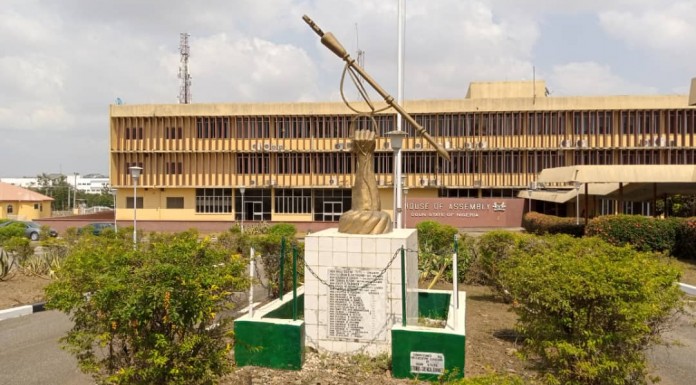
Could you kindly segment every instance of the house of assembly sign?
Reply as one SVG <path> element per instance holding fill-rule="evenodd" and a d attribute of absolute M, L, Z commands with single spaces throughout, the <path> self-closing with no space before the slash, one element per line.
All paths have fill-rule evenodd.
<path fill-rule="evenodd" d="M 404 215 L 406 227 L 414 227 L 422 221 L 435 221 L 451 225 L 458 228 L 475 227 L 521 227 L 525 203 L 524 199 L 513 198 L 410 198 L 404 204 Z"/>

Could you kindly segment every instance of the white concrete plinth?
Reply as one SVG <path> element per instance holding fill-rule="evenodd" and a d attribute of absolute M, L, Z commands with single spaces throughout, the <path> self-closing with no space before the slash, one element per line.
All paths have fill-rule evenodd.
<path fill-rule="evenodd" d="M 337 229 L 329 229 L 309 235 L 305 238 L 305 273 L 304 312 L 306 344 L 318 350 L 342 353 L 359 353 L 376 354 L 390 351 L 391 327 L 402 322 L 401 248 L 405 248 L 406 282 L 406 305 L 407 323 L 416 324 L 418 316 L 418 243 L 416 229 L 397 229 L 388 234 L 373 235 L 340 234 Z"/>

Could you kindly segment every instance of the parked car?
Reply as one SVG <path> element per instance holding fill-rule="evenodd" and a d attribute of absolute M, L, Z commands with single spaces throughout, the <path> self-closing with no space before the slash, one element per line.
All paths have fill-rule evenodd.
<path fill-rule="evenodd" d="M 78 234 L 81 234 L 85 232 L 90 232 L 94 235 L 101 235 L 105 231 L 115 231 L 115 227 L 113 223 L 109 222 L 98 222 L 96 223 L 91 223 L 83 227 L 78 229 Z"/>
<path fill-rule="evenodd" d="M 18 226 L 22 226 L 24 228 L 25 236 L 33 241 L 38 241 L 43 230 L 41 225 L 35 222 L 29 221 L 22 221 L 10 220 L 5 222 L 0 223 L 0 228 L 12 225 Z M 55 229 L 50 228 L 47 230 L 47 234 L 52 237 L 56 237 L 58 234 Z"/>

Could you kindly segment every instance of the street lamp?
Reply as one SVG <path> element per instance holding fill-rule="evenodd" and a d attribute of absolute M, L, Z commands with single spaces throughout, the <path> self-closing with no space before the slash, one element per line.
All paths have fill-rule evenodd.
<path fill-rule="evenodd" d="M 407 186 L 404 186 L 402 190 L 403 190 L 403 205 L 406 209 L 408 207 L 407 204 L 407 197 L 409 189 Z M 403 228 L 406 228 L 406 219 L 407 218 L 403 217 Z M 405 216 L 405 209 L 402 214 Z"/>
<path fill-rule="evenodd" d="M 133 240 L 134 248 L 136 248 L 137 242 L 137 190 L 138 180 L 140 176 L 143 169 L 142 167 L 134 166 L 129 167 L 130 174 L 133 180 L 134 184 L 133 207 L 134 212 L 133 213 Z"/>
<path fill-rule="evenodd" d="M 393 173 L 394 195 L 394 222 L 395 228 L 402 228 L 402 215 L 401 211 L 402 207 L 401 202 L 401 167 L 401 149 L 403 144 L 403 140 L 408 134 L 404 131 L 400 130 L 396 130 L 386 133 L 390 140 L 391 147 L 394 153 L 394 169 Z"/>
<path fill-rule="evenodd" d="M 574 183 L 574 186 L 576 190 L 576 225 L 579 225 L 579 208 L 580 206 L 579 189 L 583 183 L 576 181 Z"/>
<path fill-rule="evenodd" d="M 114 222 L 114 232 L 118 233 L 117 232 L 117 220 L 116 215 L 117 195 L 117 189 L 113 188 L 108 191 L 112 194 L 113 198 L 113 202 Z"/>
<path fill-rule="evenodd" d="M 239 190 L 241 194 L 241 223 L 240 227 L 242 234 L 244 230 L 244 201 L 245 187 L 243 186 L 242 185 L 239 189 Z"/>

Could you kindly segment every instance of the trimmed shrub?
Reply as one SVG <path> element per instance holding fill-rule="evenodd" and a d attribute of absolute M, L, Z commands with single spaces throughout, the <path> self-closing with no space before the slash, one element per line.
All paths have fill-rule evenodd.
<path fill-rule="evenodd" d="M 679 221 L 676 232 L 676 241 L 672 255 L 680 259 L 696 259 L 696 217 L 688 218 Z"/>
<path fill-rule="evenodd" d="M 23 231 L 21 236 L 17 236 L 7 239 L 4 243 L 3 247 L 8 253 L 12 254 L 16 263 L 21 266 L 28 258 L 34 254 L 34 249 L 31 245 L 30 240 L 24 236 Z"/>
<path fill-rule="evenodd" d="M 529 233 L 540 235 L 547 234 L 568 234 L 577 237 L 582 237 L 585 231 L 584 224 L 576 224 L 576 218 L 561 217 L 543 214 L 535 212 L 528 212 L 523 217 L 522 227 Z"/>
<path fill-rule="evenodd" d="M 472 271 L 478 271 L 480 283 L 491 286 L 504 298 L 506 297 L 504 285 L 500 280 L 500 263 L 504 260 L 510 257 L 517 248 L 519 243 L 526 235 L 504 231 L 492 231 L 481 236 L 478 241 L 476 258 L 472 265 Z"/>
<path fill-rule="evenodd" d="M 116 237 L 84 237 L 78 240 L 70 254 L 60 266 L 56 280 L 46 288 L 47 307 L 68 313 L 74 326 L 61 341 L 76 358 L 82 371 L 92 374 L 98 383 L 120 384 L 213 384 L 231 370 L 230 354 L 232 338 L 229 317 L 217 315 L 229 307 L 229 296 L 234 292 L 247 288 L 246 263 L 243 258 L 206 239 L 201 241 L 194 231 L 175 234 L 152 234 L 134 250 L 132 240 Z"/>
<path fill-rule="evenodd" d="M 429 288 L 433 286 L 436 282 L 445 277 L 451 278 L 452 255 L 454 251 L 454 237 L 459 231 L 452 226 L 433 221 L 424 221 L 417 225 L 419 249 L 418 254 L 418 262 L 422 280 L 432 280 Z"/>
<path fill-rule="evenodd" d="M 13 238 L 26 238 L 24 230 L 24 227 L 12 224 L 6 226 L 0 227 L 0 246 L 5 245 L 7 241 Z"/>
<path fill-rule="evenodd" d="M 547 384 L 644 384 L 646 372 L 645 348 L 650 343 L 658 341 L 660 329 L 681 304 L 682 293 L 676 284 L 680 273 L 654 254 L 639 252 L 629 247 L 616 247 L 596 238 L 574 239 L 568 236 L 548 236 L 532 252 L 519 248 L 500 263 L 500 278 L 514 299 L 514 310 L 519 316 L 518 327 L 526 339 L 523 353 L 540 358 Z"/>
<path fill-rule="evenodd" d="M 664 219 L 647 217 L 636 215 L 612 215 L 610 216 L 603 216 L 592 219 L 588 224 L 586 231 L 587 236 L 596 236 L 615 246 L 622 246 L 628 244 L 640 251 L 666 251 L 671 252 L 674 248 L 676 243 L 677 231 L 679 224 L 679 219 Z"/>

